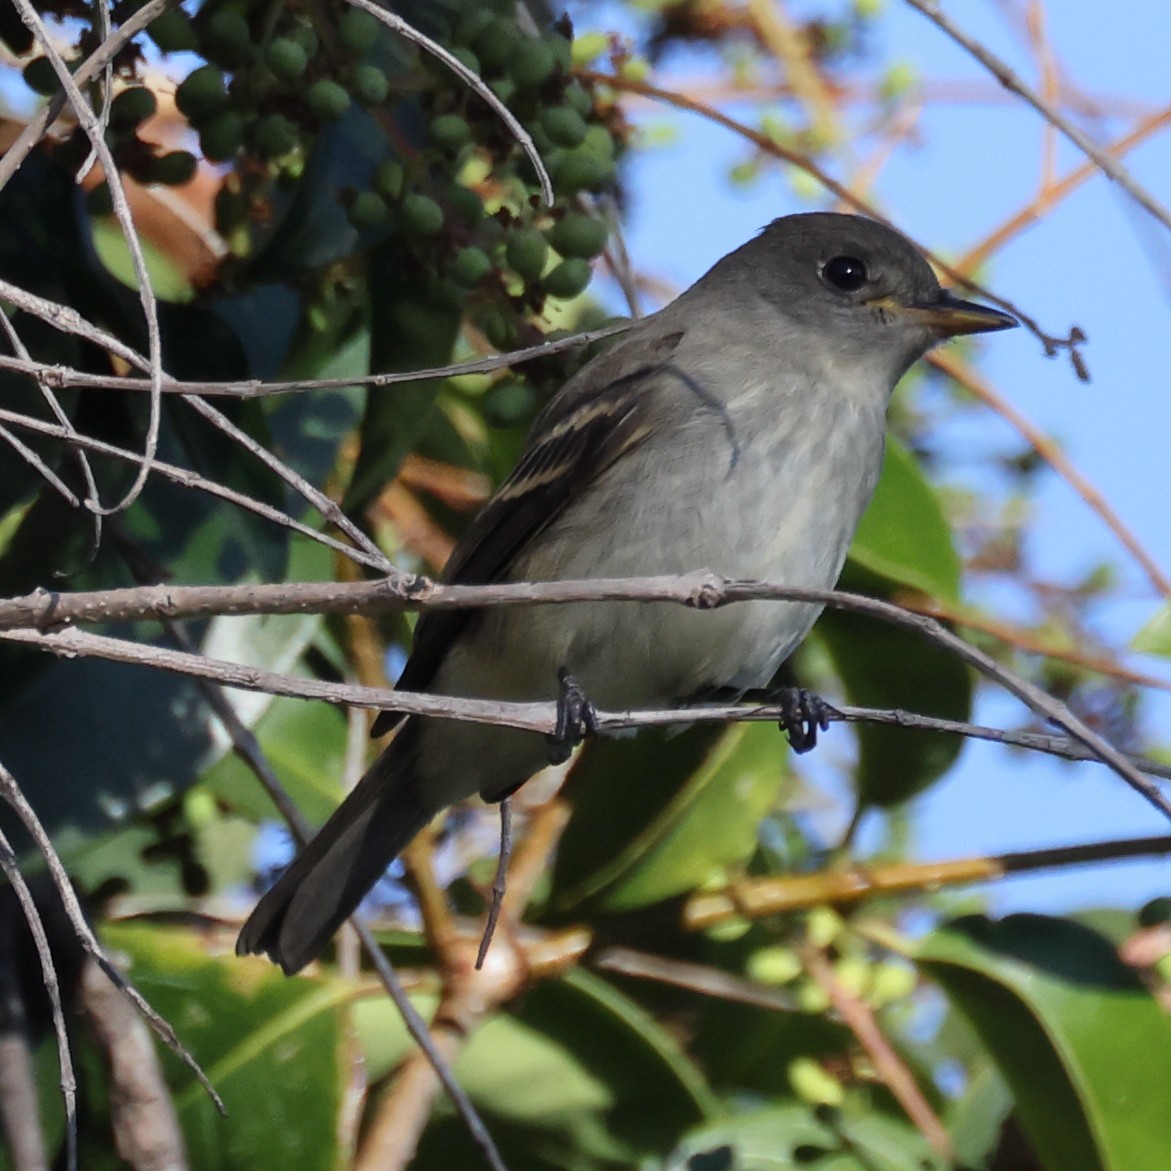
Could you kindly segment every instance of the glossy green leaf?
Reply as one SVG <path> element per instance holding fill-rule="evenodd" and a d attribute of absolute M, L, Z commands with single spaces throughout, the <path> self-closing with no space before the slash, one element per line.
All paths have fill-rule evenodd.
<path fill-rule="evenodd" d="M 275 769 L 289 796 L 311 824 L 321 824 L 341 800 L 347 734 L 346 717 L 342 711 L 329 705 L 277 697 L 252 729 L 266 758 Z M 275 817 L 275 810 L 250 767 L 233 753 L 226 753 L 200 778 L 209 791 L 239 813 L 254 820 Z"/>
<path fill-rule="evenodd" d="M 587 901 L 610 911 L 628 910 L 677 895 L 721 876 L 728 867 L 743 863 L 754 853 L 758 823 L 777 801 L 785 773 L 785 744 L 773 725 L 738 724 L 726 728 L 696 727 L 675 735 L 661 730 L 644 730 L 637 738 L 594 741 L 575 768 L 566 791 L 575 813 L 561 841 L 554 873 L 552 904 L 559 912 Z"/>
<path fill-rule="evenodd" d="M 1048 1171 L 1120 1171 L 1171 1166 L 1171 1128 L 1168 1124 L 1167 1086 L 1171 1085 L 1171 1023 L 1131 968 L 1122 963 L 1111 943 L 1095 932 L 1071 921 L 1021 914 L 997 922 L 978 916 L 959 919 L 925 939 L 915 957 L 973 1024 L 1012 1091 L 1018 1119 Z"/>
<path fill-rule="evenodd" d="M 951 530 L 935 491 L 910 452 L 893 437 L 888 437 L 882 474 L 876 492 L 859 525 L 849 558 L 872 574 L 941 599 L 956 599 L 960 593 L 961 563 L 954 546 Z"/>
<path fill-rule="evenodd" d="M 168 1054 L 163 1057 L 192 1166 L 287 1170 L 290 1166 L 327 1168 L 340 1164 L 343 1152 L 337 1123 L 352 1077 L 345 1051 L 347 1008 L 354 986 L 341 980 L 287 979 L 267 962 L 225 955 L 209 959 L 205 944 L 192 932 L 142 925 L 121 925 L 105 930 L 106 942 L 132 959 L 129 975 L 139 989 L 173 1026 L 223 1097 L 228 1113 L 221 1117 L 186 1067 Z"/>
<path fill-rule="evenodd" d="M 389 256 L 380 256 L 380 249 L 372 250 L 370 288 L 372 318 L 370 367 L 379 372 L 416 370 L 437 367 L 449 361 L 455 344 L 460 320 L 459 311 L 430 304 L 415 289 L 402 281 Z M 435 399 L 443 382 L 433 379 L 386 387 L 369 393 L 360 432 L 361 448 L 343 506 L 350 512 L 358 512 L 396 474 L 404 457 L 415 449 L 436 420 Z"/>
<path fill-rule="evenodd" d="M 494 1129 L 526 1153 L 516 1165 L 533 1166 L 533 1148 L 579 1162 L 554 1165 L 595 1166 L 595 1159 L 610 1167 L 614 1158 L 629 1166 L 642 1154 L 668 1149 L 686 1129 L 720 1113 L 720 1107 L 704 1077 L 671 1034 L 630 999 L 599 978 L 577 968 L 560 979 L 535 984 L 507 1013 L 498 1013 L 476 1029 L 454 1066 L 457 1078 Z M 380 996 L 356 1004 L 353 1017 L 372 1078 L 388 1072 L 412 1046 L 394 1007 Z M 414 1002 L 426 1019 L 434 1009 L 435 997 L 420 997 Z"/>
<path fill-rule="evenodd" d="M 872 1111 L 855 1118 L 835 1112 L 818 1116 L 808 1104 L 794 1103 L 748 1113 L 695 1131 L 662 1163 L 662 1171 L 785 1171 L 929 1171 L 942 1165 L 933 1158 L 924 1138 L 908 1123 Z"/>
<path fill-rule="evenodd" d="M 845 611 L 826 611 L 818 621 L 816 635 L 828 649 L 848 703 L 881 709 L 899 709 L 961 721 L 970 718 L 974 682 L 968 668 L 952 654 L 908 630 Z M 863 723 L 852 726 L 859 743 L 859 760 L 855 780 L 860 802 L 885 808 L 903 802 L 933 783 L 950 767 L 964 746 L 963 738 L 949 734 Z"/>

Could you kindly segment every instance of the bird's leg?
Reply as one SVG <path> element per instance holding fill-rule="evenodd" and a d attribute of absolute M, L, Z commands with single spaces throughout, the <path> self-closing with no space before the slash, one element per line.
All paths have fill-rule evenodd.
<path fill-rule="evenodd" d="M 475 965 L 477 971 L 482 968 L 496 928 L 507 886 L 507 870 L 510 859 L 512 846 L 511 825 L 511 794 L 503 797 L 499 802 L 501 825 L 501 834 L 497 868 L 491 889 L 491 898 L 484 930 L 480 944 Z"/>
<path fill-rule="evenodd" d="M 562 667 L 558 672 L 560 692 L 557 702 L 557 715 L 555 732 L 546 736 L 549 762 L 554 765 L 564 763 L 570 756 L 574 748 L 597 729 L 596 714 L 594 707 L 579 684 L 566 668 Z"/>
<path fill-rule="evenodd" d="M 799 755 L 809 751 L 816 746 L 818 730 L 825 731 L 829 726 L 832 709 L 820 696 L 798 687 L 784 687 L 774 697 L 781 709 L 780 728 L 786 732 L 793 751 Z"/>

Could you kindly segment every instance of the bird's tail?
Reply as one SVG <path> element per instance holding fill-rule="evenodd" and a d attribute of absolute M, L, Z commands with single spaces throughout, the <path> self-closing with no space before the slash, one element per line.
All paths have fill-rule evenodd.
<path fill-rule="evenodd" d="M 417 728 L 408 723 L 310 842 L 301 851 L 275 885 L 263 897 L 241 930 L 236 947 L 237 954 L 266 954 L 290 975 L 315 958 L 395 857 L 434 815 L 418 797 L 413 777 Z"/>

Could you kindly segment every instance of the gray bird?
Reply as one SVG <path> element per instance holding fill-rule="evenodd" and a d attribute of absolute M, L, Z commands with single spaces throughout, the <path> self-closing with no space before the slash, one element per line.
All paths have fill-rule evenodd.
<path fill-rule="evenodd" d="M 619 342 L 575 375 L 537 417 L 517 466 L 475 520 L 446 565 L 444 581 L 468 584 L 673 574 L 709 568 L 728 577 L 823 589 L 835 585 L 859 520 L 875 488 L 883 457 L 886 408 L 895 384 L 913 363 L 946 337 L 1010 328 L 1014 318 L 947 293 L 909 240 L 884 225 L 856 216 L 817 213 L 782 217 L 723 259 L 672 304 L 632 326 Z M 668 603 L 608 602 L 427 613 L 420 619 L 400 689 L 512 701 L 546 701 L 583 693 L 605 710 L 684 704 L 706 694 L 763 688 L 808 633 L 820 605 L 755 601 L 704 612 Z M 490 802 L 508 795 L 547 762 L 548 744 L 537 733 L 383 712 L 374 733 L 402 725 L 389 746 L 259 904 L 239 935 L 237 953 L 266 953 L 290 974 L 315 958 L 397 854 L 438 811 L 478 793 Z"/>

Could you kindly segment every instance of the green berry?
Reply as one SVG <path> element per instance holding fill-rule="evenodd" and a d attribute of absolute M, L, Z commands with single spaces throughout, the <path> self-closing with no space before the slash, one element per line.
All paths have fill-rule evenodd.
<path fill-rule="evenodd" d="M 387 76 L 378 67 L 371 65 L 361 65 L 355 71 L 352 85 L 353 95 L 365 106 L 377 106 L 384 102 L 389 94 L 390 86 Z"/>
<path fill-rule="evenodd" d="M 448 201 L 452 211 L 466 226 L 473 227 L 480 223 L 484 216 L 484 208 L 482 199 L 476 192 L 460 184 L 455 184 L 448 193 Z"/>
<path fill-rule="evenodd" d="M 584 190 L 598 192 L 612 185 L 616 177 L 613 163 L 586 149 L 579 148 L 560 157 L 554 168 L 554 184 L 559 191 L 569 194 Z"/>
<path fill-rule="evenodd" d="M 571 40 L 559 34 L 553 34 L 546 39 L 545 43 L 550 49 L 558 66 L 564 71 L 568 71 L 572 66 L 573 53 Z"/>
<path fill-rule="evenodd" d="M 197 68 L 183 80 L 177 88 L 175 99 L 178 109 L 194 124 L 198 124 L 223 108 L 227 100 L 223 74 L 218 67 L 209 64 Z"/>
<path fill-rule="evenodd" d="M 458 17 L 453 29 L 453 41 L 463 45 L 467 45 L 473 42 L 488 24 L 492 23 L 493 17 L 491 11 L 478 5 L 472 5 Z"/>
<path fill-rule="evenodd" d="M 135 127 L 157 112 L 157 101 L 153 92 L 144 86 L 134 86 L 123 90 L 114 97 L 110 107 L 110 122 L 115 130 Z"/>
<path fill-rule="evenodd" d="M 479 76 L 481 66 L 479 59 L 471 50 L 463 46 L 458 46 L 452 50 L 452 55 L 464 65 L 468 69 Z"/>
<path fill-rule="evenodd" d="M 207 37 L 209 53 L 217 62 L 229 68 L 233 68 L 243 64 L 251 57 L 253 49 L 251 31 L 247 20 L 243 13 L 234 9 L 222 9 L 214 14 L 208 22 Z"/>
<path fill-rule="evenodd" d="M 355 55 L 361 54 L 371 47 L 379 34 L 381 23 L 378 19 L 366 10 L 350 7 L 342 18 L 339 25 L 339 38 L 343 46 Z"/>
<path fill-rule="evenodd" d="M 517 340 L 517 333 L 515 321 L 498 310 L 487 313 L 480 323 L 482 331 L 492 345 L 499 351 L 505 351 L 515 344 Z"/>
<path fill-rule="evenodd" d="M 389 221 L 389 208 L 380 195 L 372 191 L 365 191 L 357 194 L 347 209 L 347 218 L 354 227 L 360 229 L 376 228 Z"/>
<path fill-rule="evenodd" d="M 293 151 L 299 143 L 300 138 L 297 125 L 281 113 L 271 113 L 259 119 L 251 129 L 251 139 L 256 149 L 261 156 L 269 159 L 278 158 Z"/>
<path fill-rule="evenodd" d="M 424 237 L 436 236 L 443 227 L 444 217 L 443 210 L 437 202 L 428 196 L 420 193 L 412 193 L 404 198 L 399 209 L 399 216 L 402 226 L 409 234 Z"/>
<path fill-rule="evenodd" d="M 570 148 L 577 147 L 585 141 L 589 127 L 584 118 L 568 105 L 545 107 L 540 116 L 540 125 L 544 132 L 555 145 Z"/>
<path fill-rule="evenodd" d="M 316 117 L 324 121 L 333 120 L 343 117 L 350 105 L 350 98 L 348 93 L 338 82 L 326 78 L 316 81 L 309 89 L 306 98 L 309 108 Z"/>
<path fill-rule="evenodd" d="M 405 179 L 405 170 L 401 164 L 393 160 L 387 160 L 379 165 L 374 176 L 374 187 L 382 196 L 392 201 L 397 201 L 403 190 Z"/>
<path fill-rule="evenodd" d="M 517 90 L 516 83 L 510 78 L 505 76 L 492 80 L 489 84 L 490 88 L 500 101 L 506 105 L 510 103 Z"/>
<path fill-rule="evenodd" d="M 233 157 L 242 144 L 244 133 L 244 121 L 241 115 L 234 111 L 229 110 L 218 114 L 200 127 L 200 145 L 205 158 L 214 162 L 225 162 Z"/>
<path fill-rule="evenodd" d="M 544 267 L 548 252 L 547 242 L 540 232 L 532 228 L 521 228 L 511 233 L 506 248 L 506 255 L 509 266 L 529 283 L 539 279 Z"/>
<path fill-rule="evenodd" d="M 542 284 L 546 292 L 551 296 L 561 299 L 570 299 L 582 293 L 590 281 L 592 273 L 591 267 L 586 260 L 574 257 L 564 260 L 554 268 L 544 277 Z"/>
<path fill-rule="evenodd" d="M 179 8 L 164 12 L 155 18 L 147 28 L 147 34 L 161 52 L 166 53 L 192 51 L 198 47 L 199 39 L 188 14 Z"/>
<path fill-rule="evenodd" d="M 549 242 L 565 258 L 573 257 L 591 259 L 604 249 L 608 233 L 605 223 L 593 217 L 578 213 L 570 213 L 554 225 L 548 233 Z"/>
<path fill-rule="evenodd" d="M 469 141 L 471 136 L 470 126 L 463 116 L 454 113 L 440 115 L 433 119 L 429 128 L 430 136 L 438 145 L 451 152 L 457 151 Z"/>
<path fill-rule="evenodd" d="M 593 109 L 593 97 L 579 82 L 573 82 L 565 90 L 562 96 L 563 103 L 584 118 L 588 118 Z"/>
<path fill-rule="evenodd" d="M 502 17 L 497 17 L 488 22 L 472 42 L 472 47 L 484 66 L 491 68 L 503 68 L 515 50 L 519 34 L 513 21 Z"/>
<path fill-rule="evenodd" d="M 33 92 L 43 96 L 50 96 L 56 93 L 60 87 L 56 72 L 47 57 L 42 56 L 33 59 L 24 67 L 23 76 L 25 83 Z"/>
<path fill-rule="evenodd" d="M 519 87 L 530 89 L 537 88 L 550 78 L 556 67 L 557 62 L 551 49 L 539 40 L 525 38 L 513 51 L 508 61 L 507 72 Z"/>
<path fill-rule="evenodd" d="M 454 258 L 449 270 L 451 278 L 459 285 L 465 288 L 472 288 L 480 284 L 492 269 L 492 262 L 485 252 L 473 245 L 461 249 Z"/>
<path fill-rule="evenodd" d="M 274 76 L 283 81 L 291 83 L 300 79 L 307 67 L 309 57 L 304 47 L 296 40 L 289 37 L 277 37 L 269 44 L 264 55 L 265 63 Z"/>
<path fill-rule="evenodd" d="M 588 127 L 583 146 L 600 158 L 608 160 L 613 160 L 615 153 L 615 143 L 605 126 L 595 124 Z"/>
<path fill-rule="evenodd" d="M 286 35 L 302 47 L 308 57 L 312 58 L 319 50 L 320 44 L 318 36 L 314 28 L 310 24 L 299 23 L 289 29 Z"/>
<path fill-rule="evenodd" d="M 185 184 L 194 177 L 197 167 L 197 160 L 190 152 L 183 150 L 176 150 L 157 156 L 152 162 L 150 170 L 150 181 L 156 183 L 169 186 L 177 186 Z"/>
<path fill-rule="evenodd" d="M 498 427 L 511 427 L 528 421 L 535 412 L 537 404 L 536 396 L 531 386 L 523 378 L 505 377 L 493 385 L 484 396 L 482 403 L 484 417 L 489 424 Z"/>

